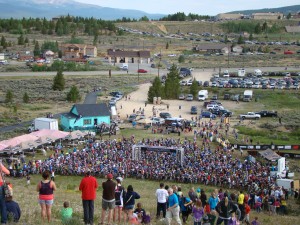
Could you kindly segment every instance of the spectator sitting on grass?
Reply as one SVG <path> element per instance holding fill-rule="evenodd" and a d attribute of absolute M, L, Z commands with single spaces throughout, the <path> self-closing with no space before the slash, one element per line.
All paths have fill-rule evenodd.
<path fill-rule="evenodd" d="M 21 211 L 18 203 L 12 200 L 12 195 L 11 197 L 7 198 L 5 203 L 8 217 L 9 221 L 18 222 L 21 216 Z"/>
<path fill-rule="evenodd" d="M 64 224 L 68 224 L 68 223 L 72 218 L 73 211 L 71 207 L 69 207 L 69 202 L 64 202 L 63 205 L 63 207 L 61 211 L 61 215 L 62 223 Z"/>

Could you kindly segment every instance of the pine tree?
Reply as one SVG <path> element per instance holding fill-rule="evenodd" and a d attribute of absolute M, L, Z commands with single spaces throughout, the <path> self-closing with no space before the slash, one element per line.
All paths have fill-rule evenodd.
<path fill-rule="evenodd" d="M 164 92 L 163 87 L 161 83 L 161 81 L 159 77 L 155 77 L 155 78 L 152 85 L 149 89 L 148 94 L 148 102 L 152 102 L 153 101 L 153 97 L 162 97 L 163 99 L 164 95 Z"/>
<path fill-rule="evenodd" d="M 253 34 L 251 33 L 249 37 L 249 41 L 252 41 L 253 39 Z"/>
<path fill-rule="evenodd" d="M 2 36 L 1 39 L 1 45 L 4 49 L 7 45 L 6 40 L 4 36 Z"/>
<path fill-rule="evenodd" d="M 167 78 L 166 78 L 164 91 L 165 93 L 165 97 L 168 99 L 177 99 L 180 93 L 179 76 L 179 72 L 177 66 L 173 64 L 171 68 L 169 73 L 167 74 Z"/>
<path fill-rule="evenodd" d="M 170 48 L 169 47 L 169 43 L 167 41 L 166 45 L 166 49 Z"/>
<path fill-rule="evenodd" d="M 192 94 L 195 98 L 197 96 L 198 88 L 198 83 L 194 77 L 191 87 L 190 85 L 190 94 Z"/>
<path fill-rule="evenodd" d="M 243 44 L 244 43 L 244 39 L 242 35 L 240 35 L 238 39 L 238 43 L 237 41 L 238 44 Z"/>
<path fill-rule="evenodd" d="M 80 100 L 81 98 L 78 88 L 74 85 L 70 88 L 72 89 L 67 93 L 67 100 L 71 102 L 75 102 L 74 103 Z"/>
<path fill-rule="evenodd" d="M 5 103 L 12 103 L 13 101 L 13 94 L 11 90 L 7 90 L 5 99 Z"/>
<path fill-rule="evenodd" d="M 63 74 L 61 70 L 60 70 L 56 73 L 58 74 L 54 77 L 52 89 L 54 90 L 58 90 L 60 91 L 64 90 L 65 86 L 65 80 Z"/>
<path fill-rule="evenodd" d="M 178 59 L 179 64 L 180 63 L 184 63 L 185 61 L 185 57 L 182 55 L 180 55 Z"/>
<path fill-rule="evenodd" d="M 34 53 L 34 56 L 40 56 L 41 52 L 40 47 L 38 41 L 35 41 L 35 45 L 33 53 Z"/>
<path fill-rule="evenodd" d="M 21 34 L 18 39 L 18 45 L 24 45 L 25 43 L 24 37 L 23 34 Z"/>
<path fill-rule="evenodd" d="M 25 103 L 29 103 L 29 97 L 26 91 L 23 96 L 23 102 Z"/>

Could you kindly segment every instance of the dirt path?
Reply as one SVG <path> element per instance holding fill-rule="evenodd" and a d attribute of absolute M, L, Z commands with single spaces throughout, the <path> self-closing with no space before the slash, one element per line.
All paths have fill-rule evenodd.
<path fill-rule="evenodd" d="M 151 22 L 151 24 L 157 26 L 163 33 L 167 34 L 168 32 L 165 26 L 163 25 L 165 24 L 158 24 L 155 22 Z"/>

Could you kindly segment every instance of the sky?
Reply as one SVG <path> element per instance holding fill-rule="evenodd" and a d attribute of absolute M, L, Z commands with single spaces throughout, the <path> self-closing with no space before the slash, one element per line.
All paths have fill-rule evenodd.
<path fill-rule="evenodd" d="M 82 0 L 75 0 L 75 1 L 84 3 L 93 4 L 105 7 L 117 8 L 124 9 L 134 9 L 144 11 L 148 13 L 173 14 L 179 12 L 184 12 L 185 14 L 192 13 L 203 15 L 216 15 L 219 13 L 229 12 L 231 11 L 252 9 L 271 8 L 294 5 L 300 5 L 300 0 L 147 0 Z"/>

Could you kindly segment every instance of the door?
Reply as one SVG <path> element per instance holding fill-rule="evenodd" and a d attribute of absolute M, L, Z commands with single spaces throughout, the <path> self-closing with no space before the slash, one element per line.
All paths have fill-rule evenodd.
<path fill-rule="evenodd" d="M 98 118 L 94 119 L 94 125 L 98 125 L 98 120 L 96 119 Z"/>

